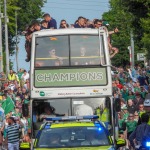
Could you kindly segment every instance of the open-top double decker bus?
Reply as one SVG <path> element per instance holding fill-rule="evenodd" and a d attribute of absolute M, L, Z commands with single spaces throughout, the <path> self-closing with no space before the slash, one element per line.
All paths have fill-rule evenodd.
<path fill-rule="evenodd" d="M 116 111 L 117 107 L 114 105 L 115 101 L 112 96 L 111 64 L 109 54 L 107 39 L 107 32 L 103 29 L 77 29 L 72 28 L 68 29 L 46 30 L 37 31 L 33 33 L 32 37 L 31 54 L 31 67 L 30 71 L 31 97 L 31 109 L 30 113 L 32 117 L 32 135 L 35 136 L 38 129 L 43 120 L 44 117 L 59 116 L 91 115 L 94 114 L 98 115 L 100 120 L 105 123 L 106 127 L 111 133 L 114 141 L 117 136 L 116 131 L 118 125 L 116 117 L 117 115 Z M 47 112 L 47 108 L 50 109 L 51 113 Z"/>

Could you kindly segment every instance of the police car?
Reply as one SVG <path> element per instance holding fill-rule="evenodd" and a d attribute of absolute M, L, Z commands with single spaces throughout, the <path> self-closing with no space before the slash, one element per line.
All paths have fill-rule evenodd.
<path fill-rule="evenodd" d="M 41 127 L 37 134 L 34 144 L 34 150 L 46 150 L 50 149 L 73 150 L 81 149 L 98 150 L 114 150 L 116 149 L 109 133 L 102 123 L 96 119 L 99 117 L 94 115 L 95 116 L 76 116 L 60 117 L 46 118 L 46 122 Z M 122 146 L 125 144 L 125 140 L 120 141 L 122 140 L 118 141 L 118 146 Z"/>

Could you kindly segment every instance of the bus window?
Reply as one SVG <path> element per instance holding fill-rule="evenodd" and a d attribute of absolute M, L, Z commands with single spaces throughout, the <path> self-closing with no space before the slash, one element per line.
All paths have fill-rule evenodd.
<path fill-rule="evenodd" d="M 44 120 L 43 118 L 47 117 L 62 116 L 66 115 L 67 116 L 71 115 L 70 100 L 71 99 L 54 99 L 56 100 L 50 99 L 52 100 L 43 100 L 45 101 L 39 100 L 34 100 L 33 103 L 32 115 L 33 125 L 33 135 L 34 137 L 37 133 L 40 127 Z"/>
<path fill-rule="evenodd" d="M 111 122 L 111 115 L 109 110 L 111 110 L 110 105 L 110 99 L 106 98 L 83 98 L 81 99 L 72 99 L 72 105 L 73 115 L 81 116 L 90 115 L 94 115 L 94 114 L 99 116 L 99 120 L 103 122 L 108 126 L 108 124 L 110 128 Z"/>
<path fill-rule="evenodd" d="M 104 43 L 102 43 L 102 49 L 103 53 L 100 54 L 99 41 L 99 40 L 98 36 L 90 35 L 82 36 L 84 35 L 71 35 L 70 38 L 71 60 L 71 65 L 100 65 L 100 58 L 104 58 Z"/>
<path fill-rule="evenodd" d="M 51 66 L 68 66 L 69 64 L 69 51 L 68 36 L 58 36 L 52 37 L 46 36 L 48 37 L 40 37 L 36 38 L 35 56 L 35 65 L 36 67 Z"/>
<path fill-rule="evenodd" d="M 64 114 L 67 115 L 71 115 L 70 104 L 70 99 L 54 99 L 56 100 L 52 100 L 38 101 L 40 100 L 34 101 L 33 106 L 34 108 L 32 113 L 37 116 L 37 120 L 33 121 L 35 122 L 40 121 L 40 116 L 43 114 L 45 114 L 45 116 L 52 115 L 58 116 L 61 115 L 63 116 Z M 51 111 L 52 109 L 51 113 L 47 113 L 47 109 L 46 111 L 45 108 L 49 108 Z"/>

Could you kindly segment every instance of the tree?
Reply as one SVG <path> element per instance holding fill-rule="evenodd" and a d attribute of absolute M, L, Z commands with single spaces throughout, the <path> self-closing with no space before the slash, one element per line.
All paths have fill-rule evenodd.
<path fill-rule="evenodd" d="M 110 0 L 110 11 L 105 13 L 104 12 L 103 19 L 104 19 L 109 21 L 112 28 L 112 29 L 116 26 L 118 27 L 120 31 L 118 37 L 115 35 L 112 37 L 113 41 L 113 45 L 116 45 L 120 50 L 119 54 L 114 57 L 112 61 L 112 63 L 114 63 L 118 65 L 122 64 L 126 65 L 129 61 L 129 55 L 127 49 L 127 48 L 130 44 L 130 31 L 132 30 L 134 35 L 135 49 L 135 57 L 137 52 L 143 52 L 146 48 L 147 52 L 147 56 L 149 56 L 150 58 L 150 52 L 149 48 L 150 42 L 149 38 L 150 34 L 149 35 L 150 29 L 149 31 L 150 21 L 149 17 L 150 11 L 149 7 L 150 5 L 150 1 L 144 0 Z"/>
<path fill-rule="evenodd" d="M 16 43 L 15 36 L 16 23 L 15 16 L 15 11 L 17 11 L 17 26 L 18 34 L 20 34 L 24 29 L 25 31 L 26 26 L 30 24 L 32 20 L 35 20 L 41 17 L 43 13 L 42 10 L 43 5 L 44 7 L 45 0 L 7 0 L 7 15 L 9 19 L 8 28 L 8 33 L 9 47 L 10 55 L 12 55 L 14 54 L 15 46 L 15 41 Z M 3 31 L 3 38 L 4 36 L 4 29 Z M 4 57 L 3 59 L 5 59 Z M 3 0 L 0 0 L 1 1 Z M 3 11 L 3 8 L 2 9 Z"/>
<path fill-rule="evenodd" d="M 143 29 L 144 33 L 143 38 L 142 36 L 142 40 L 145 50 L 148 52 L 146 54 L 148 55 L 146 55 L 148 60 L 150 60 L 150 11 L 148 14 L 148 18 L 143 19 L 145 18 L 141 19 L 141 25 Z"/>
<path fill-rule="evenodd" d="M 115 26 L 116 27 L 119 29 L 119 33 L 115 34 L 112 35 L 112 45 L 118 48 L 119 48 L 119 53 L 113 58 L 112 59 L 112 64 L 122 65 L 128 65 L 129 63 L 129 50 L 126 48 L 129 46 L 130 42 L 130 31 L 131 27 L 130 20 L 132 19 L 132 15 L 130 13 L 126 13 L 124 10 L 123 6 L 120 4 L 120 0 L 111 0 L 110 3 L 110 7 L 111 5 L 110 11 L 103 14 L 103 20 L 108 20 L 110 25 L 109 30 L 114 30 Z"/>

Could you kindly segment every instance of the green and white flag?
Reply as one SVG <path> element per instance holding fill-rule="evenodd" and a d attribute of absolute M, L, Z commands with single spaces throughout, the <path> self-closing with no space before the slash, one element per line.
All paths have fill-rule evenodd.
<path fill-rule="evenodd" d="M 13 100 L 8 96 L 6 100 L 2 103 L 2 107 L 4 110 L 5 116 L 7 114 L 11 111 L 13 111 L 15 106 Z"/>

